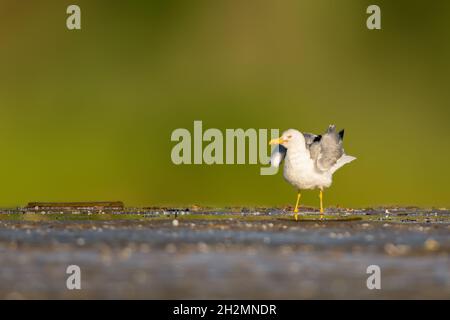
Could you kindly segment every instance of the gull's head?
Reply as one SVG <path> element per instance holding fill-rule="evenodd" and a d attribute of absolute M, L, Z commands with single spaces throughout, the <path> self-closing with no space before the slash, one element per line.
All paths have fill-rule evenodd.
<path fill-rule="evenodd" d="M 284 131 L 280 138 L 273 139 L 268 143 L 271 145 L 276 145 L 278 144 L 283 146 L 288 149 L 293 147 L 304 146 L 305 144 L 305 140 L 303 134 L 297 130 L 293 129 L 287 129 L 289 130 Z"/>

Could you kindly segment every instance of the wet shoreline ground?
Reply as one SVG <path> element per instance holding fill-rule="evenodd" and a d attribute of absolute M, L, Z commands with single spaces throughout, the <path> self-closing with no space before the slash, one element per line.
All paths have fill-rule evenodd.
<path fill-rule="evenodd" d="M 130 210 L 121 213 L 87 212 L 33 212 L 12 210 L 0 212 L 0 299 L 68 298 L 73 299 L 95 298 L 180 299 L 281 299 L 323 298 L 327 299 L 426 298 L 448 299 L 450 295 L 450 212 L 444 209 L 428 210 L 413 208 L 380 208 L 359 210 L 329 209 L 325 221 L 320 221 L 316 212 L 303 212 L 302 220 L 295 222 L 287 211 L 275 209 L 258 209 L 209 211 L 167 210 Z M 67 290 L 66 285 L 66 267 L 73 264 L 80 266 L 82 273 L 82 290 Z M 366 268 L 370 265 L 379 265 L 382 272 L 381 290 L 369 290 L 366 285 L 367 275 Z"/>

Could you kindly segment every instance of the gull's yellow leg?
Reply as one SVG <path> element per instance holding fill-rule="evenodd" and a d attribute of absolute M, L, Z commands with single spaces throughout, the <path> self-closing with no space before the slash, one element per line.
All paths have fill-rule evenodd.
<path fill-rule="evenodd" d="M 323 206 L 323 192 L 321 189 L 319 194 L 320 202 L 320 219 L 323 219 L 323 215 L 324 211 Z"/>
<path fill-rule="evenodd" d="M 298 211 L 299 201 L 300 201 L 301 195 L 300 191 L 298 191 L 297 199 L 294 211 L 294 214 L 295 220 L 298 220 L 298 213 L 297 215 Z"/>

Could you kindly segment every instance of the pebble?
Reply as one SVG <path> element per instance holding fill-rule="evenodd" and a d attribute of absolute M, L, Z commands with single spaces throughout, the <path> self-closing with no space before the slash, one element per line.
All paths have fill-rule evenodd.
<path fill-rule="evenodd" d="M 203 242 L 201 242 L 197 244 L 197 246 L 198 250 L 202 253 L 206 253 L 209 252 L 209 248 L 207 244 Z"/>
<path fill-rule="evenodd" d="M 428 238 L 424 243 L 424 248 L 429 251 L 435 251 L 439 249 L 440 245 L 437 241 L 431 238 Z"/>
<path fill-rule="evenodd" d="M 411 248 L 407 245 L 403 245 L 401 244 L 397 245 L 390 243 L 389 243 L 384 246 L 385 253 L 386 252 L 388 255 L 395 256 L 407 254 L 410 250 Z"/>
<path fill-rule="evenodd" d="M 175 227 L 179 226 L 179 221 L 176 219 L 175 218 L 172 222 L 172 225 Z"/>
<path fill-rule="evenodd" d="M 128 247 L 124 248 L 124 249 L 120 251 L 119 255 L 119 259 L 122 261 L 128 260 L 129 259 L 131 255 L 133 250 L 129 247 Z"/>

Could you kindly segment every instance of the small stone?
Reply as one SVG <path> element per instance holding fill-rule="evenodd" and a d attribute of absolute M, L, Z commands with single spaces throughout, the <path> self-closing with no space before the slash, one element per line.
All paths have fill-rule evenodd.
<path fill-rule="evenodd" d="M 205 253 L 209 252 L 209 247 L 206 243 L 202 242 L 198 243 L 197 247 L 198 249 L 201 253 Z"/>
<path fill-rule="evenodd" d="M 179 221 L 176 219 L 175 218 L 172 222 L 172 225 L 175 227 L 179 226 Z"/>
<path fill-rule="evenodd" d="M 389 243 L 384 246 L 384 248 L 385 252 L 389 255 L 393 256 L 397 256 L 406 254 L 410 251 L 410 247 L 407 245 L 397 245 L 390 243 Z"/>
<path fill-rule="evenodd" d="M 439 249 L 440 245 L 437 241 L 431 238 L 428 238 L 424 243 L 424 248 L 429 251 L 435 251 Z"/>
<path fill-rule="evenodd" d="M 127 247 L 125 248 L 119 252 L 119 259 L 122 261 L 128 260 L 130 257 L 132 253 L 132 249 L 129 247 Z"/>

